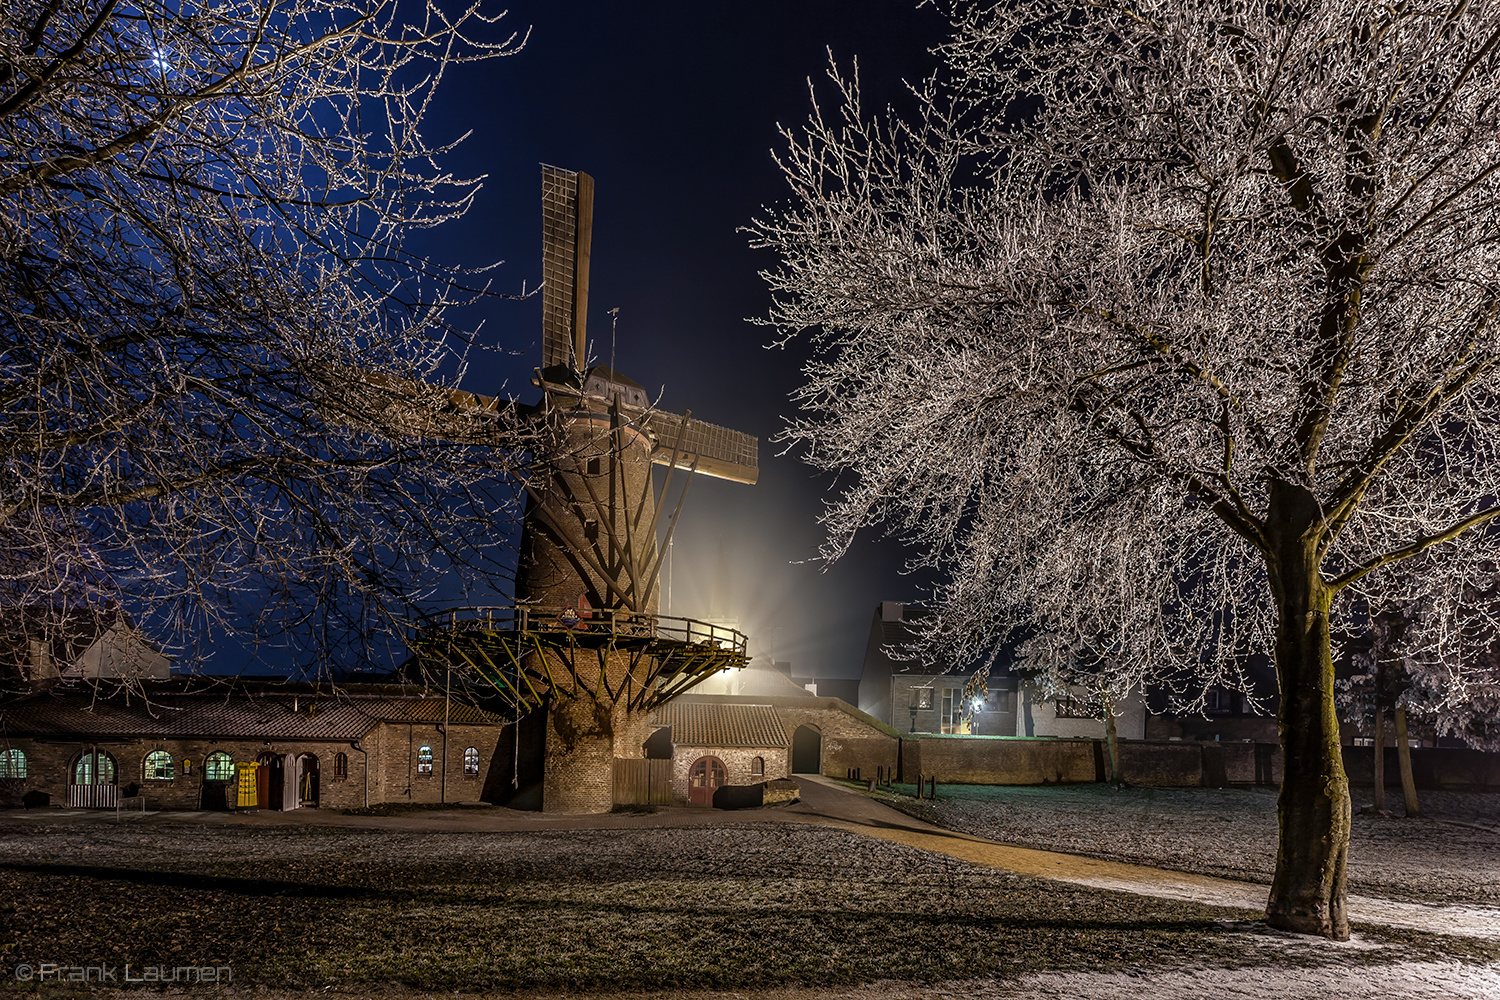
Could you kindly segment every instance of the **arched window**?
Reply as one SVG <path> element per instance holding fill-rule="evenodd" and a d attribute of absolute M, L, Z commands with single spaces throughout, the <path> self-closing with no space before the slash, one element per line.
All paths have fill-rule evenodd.
<path fill-rule="evenodd" d="M 85 751 L 76 759 L 72 770 L 73 784 L 81 785 L 102 784 L 113 784 L 116 780 L 116 768 L 114 758 L 106 751 Z"/>
<path fill-rule="evenodd" d="M 348 758 L 347 754 L 341 752 L 335 755 L 333 778 L 336 780 L 345 780 L 348 776 Z"/>
<path fill-rule="evenodd" d="M 418 774 L 431 774 L 433 770 L 433 754 L 430 746 L 424 745 L 418 749 L 417 770 Z"/>
<path fill-rule="evenodd" d="M 165 750 L 157 750 L 148 754 L 145 759 L 143 771 L 144 780 L 161 781 L 172 781 L 174 776 L 174 762 L 171 753 Z"/>
<path fill-rule="evenodd" d="M 476 747 L 467 747 L 464 752 L 464 775 L 467 777 L 473 777 L 479 775 L 479 753 Z"/>
<path fill-rule="evenodd" d="M 217 751 L 208 755 L 205 761 L 205 781 L 227 781 L 234 779 L 234 767 L 230 753 Z"/>
<path fill-rule="evenodd" d="M 27 777 L 27 759 L 25 753 L 18 749 L 10 749 L 0 753 L 0 778 L 12 778 L 19 779 Z"/>
<path fill-rule="evenodd" d="M 751 777 L 759 779 L 764 777 L 764 773 L 765 767 L 764 758 L 757 756 L 752 760 L 751 767 Z"/>

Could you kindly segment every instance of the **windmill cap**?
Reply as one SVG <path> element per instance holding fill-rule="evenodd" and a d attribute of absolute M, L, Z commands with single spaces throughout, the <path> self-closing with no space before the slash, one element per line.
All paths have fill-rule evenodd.
<path fill-rule="evenodd" d="M 616 371 L 609 364 L 599 364 L 589 369 L 585 374 L 585 379 L 596 375 L 605 380 L 627 388 L 645 389 L 641 385 L 628 377 Z"/>

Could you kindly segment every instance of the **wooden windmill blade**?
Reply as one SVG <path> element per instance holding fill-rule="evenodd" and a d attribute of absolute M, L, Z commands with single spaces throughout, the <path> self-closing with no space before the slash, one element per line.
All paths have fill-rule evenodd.
<path fill-rule="evenodd" d="M 643 419 L 647 429 L 658 441 L 651 457 L 653 464 L 671 466 L 687 470 L 695 467 L 699 474 L 746 484 L 755 484 L 758 478 L 758 440 L 755 436 L 684 416 L 662 411 L 651 411 Z"/>
<path fill-rule="evenodd" d="M 581 371 L 586 358 L 586 322 L 593 201 L 593 179 L 586 174 L 543 164 L 543 371 L 563 364 L 573 371 Z"/>

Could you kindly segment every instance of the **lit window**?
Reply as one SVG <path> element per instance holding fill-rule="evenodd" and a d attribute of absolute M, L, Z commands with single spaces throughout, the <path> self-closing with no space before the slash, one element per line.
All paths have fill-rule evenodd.
<path fill-rule="evenodd" d="M 334 766 L 334 780 L 346 780 L 348 776 L 348 758 L 347 754 L 341 752 L 335 755 Z"/>
<path fill-rule="evenodd" d="M 764 758 L 760 757 L 755 757 L 752 762 L 751 767 L 751 774 L 752 778 L 763 778 L 765 769 Z"/>
<path fill-rule="evenodd" d="M 166 781 L 174 780 L 174 762 L 170 752 L 163 750 L 150 752 L 145 759 L 143 774 L 145 780 Z"/>
<path fill-rule="evenodd" d="M 0 778 L 12 778 L 19 779 L 27 777 L 27 759 L 25 753 L 18 749 L 11 749 L 0 753 Z"/>
<path fill-rule="evenodd" d="M 431 746 L 423 745 L 418 749 L 417 772 L 420 774 L 431 774 L 433 770 L 433 755 Z"/>
<path fill-rule="evenodd" d="M 116 777 L 116 767 L 112 756 L 106 752 L 84 752 L 76 761 L 73 768 L 73 784 L 114 784 Z"/>
<path fill-rule="evenodd" d="M 208 755 L 205 761 L 205 781 L 225 781 L 232 780 L 234 776 L 234 766 L 230 754 L 222 751 L 216 751 Z"/>
<path fill-rule="evenodd" d="M 476 747 L 467 747 L 464 752 L 464 776 L 473 777 L 479 775 L 479 753 Z"/>
<path fill-rule="evenodd" d="M 919 709 L 931 709 L 933 706 L 933 688 L 929 687 L 912 688 L 912 707 Z"/>

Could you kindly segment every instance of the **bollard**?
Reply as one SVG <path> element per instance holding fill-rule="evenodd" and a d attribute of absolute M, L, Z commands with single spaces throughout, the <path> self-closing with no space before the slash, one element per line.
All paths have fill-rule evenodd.
<path fill-rule="evenodd" d="M 937 784 L 935 775 L 930 778 L 929 801 L 935 801 L 936 797 Z"/>
<path fill-rule="evenodd" d="M 919 771 L 916 777 L 916 798 L 919 800 L 923 798 L 923 794 L 925 790 L 925 780 L 923 775 Z"/>
<path fill-rule="evenodd" d="M 877 782 L 874 778 L 868 780 L 867 791 L 872 792 L 876 791 Z"/>

